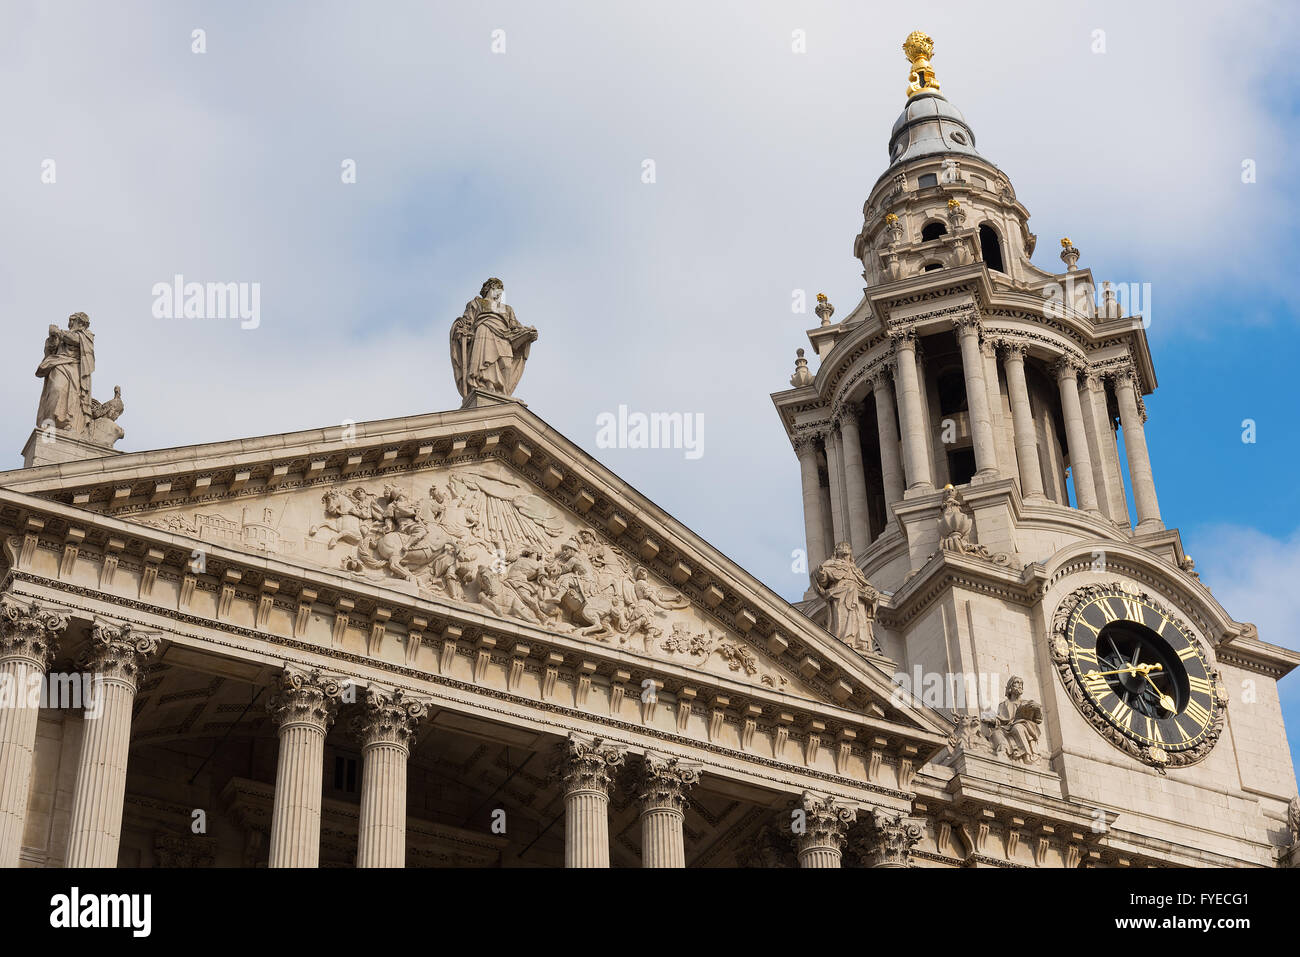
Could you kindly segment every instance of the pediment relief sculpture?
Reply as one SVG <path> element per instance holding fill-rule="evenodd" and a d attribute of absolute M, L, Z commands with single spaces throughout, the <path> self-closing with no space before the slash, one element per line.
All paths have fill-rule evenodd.
<path fill-rule="evenodd" d="M 803 683 L 773 666 L 767 655 L 693 608 L 684 594 L 656 580 L 651 571 L 574 519 L 499 462 L 490 461 L 329 487 L 324 492 L 290 491 L 247 505 L 220 503 L 195 513 L 161 512 L 139 520 L 146 524 L 239 550 L 290 558 L 431 598 L 474 606 L 495 616 L 618 647 L 778 689 L 798 689 Z"/>

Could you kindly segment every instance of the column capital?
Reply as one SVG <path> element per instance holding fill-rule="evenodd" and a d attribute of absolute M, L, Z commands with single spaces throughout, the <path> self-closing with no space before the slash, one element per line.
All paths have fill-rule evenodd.
<path fill-rule="evenodd" d="M 1027 355 L 1028 347 L 1024 342 L 1013 340 L 1003 339 L 999 341 L 999 347 L 1005 361 L 1023 361 Z"/>
<path fill-rule="evenodd" d="M 971 308 L 960 312 L 950 318 L 953 326 L 960 334 L 967 331 L 972 331 L 977 334 L 982 332 L 982 321 L 977 309 Z"/>
<path fill-rule="evenodd" d="M 1058 382 L 1066 382 L 1070 380 L 1077 380 L 1079 372 L 1085 368 L 1085 363 L 1077 357 L 1067 354 L 1059 357 L 1052 363 L 1052 371 Z"/>
<path fill-rule="evenodd" d="M 336 716 L 343 690 L 343 682 L 337 678 L 326 676 L 316 669 L 306 672 L 286 668 L 279 677 L 277 691 L 268 703 L 268 710 L 281 730 L 295 724 L 310 726 L 323 733 L 327 731 Z"/>
<path fill-rule="evenodd" d="M 804 831 L 797 836 L 797 847 L 800 855 L 808 851 L 820 848 L 831 848 L 838 854 L 846 844 L 848 827 L 856 821 L 857 807 L 847 802 L 839 801 L 832 797 L 821 797 L 809 792 L 803 792 L 799 805 L 804 813 Z"/>
<path fill-rule="evenodd" d="M 846 422 L 858 423 L 861 412 L 861 408 L 859 403 L 846 401 L 836 405 L 832 411 L 832 422 L 838 423 L 841 429 Z"/>
<path fill-rule="evenodd" d="M 887 358 L 879 361 L 867 371 L 866 376 L 876 390 L 886 386 L 892 386 L 894 376 L 896 372 L 896 364 L 892 358 Z"/>
<path fill-rule="evenodd" d="M 916 330 L 913 326 L 912 328 L 894 328 L 888 330 L 888 335 L 896 352 L 901 349 L 916 349 L 918 336 Z"/>
<path fill-rule="evenodd" d="M 638 806 L 641 812 L 657 809 L 670 809 L 683 813 L 688 805 L 686 794 L 700 779 L 701 765 L 697 762 L 647 752 L 643 761 L 637 795 Z"/>
<path fill-rule="evenodd" d="M 571 732 L 566 740 L 556 745 L 552 775 L 560 781 L 566 794 L 578 791 L 599 791 L 608 796 L 613 782 L 614 770 L 625 763 L 626 749 L 619 745 L 607 744 L 600 738 L 584 738 Z"/>
<path fill-rule="evenodd" d="M 69 617 L 46 608 L 35 601 L 25 602 L 8 595 L 0 596 L 0 658 L 24 658 L 44 671 L 56 653 L 59 639 L 69 624 Z"/>
<path fill-rule="evenodd" d="M 372 688 L 367 691 L 362 713 L 354 717 L 350 729 L 363 748 L 378 744 L 397 745 L 409 751 L 414 745 L 416 732 L 420 723 L 428 712 L 427 702 L 407 696 L 400 688 L 389 693 Z"/>
<path fill-rule="evenodd" d="M 911 850 L 923 837 L 923 828 L 918 821 L 900 814 L 873 809 L 867 824 L 865 837 L 857 850 L 865 867 L 908 867 L 911 863 Z"/>
<path fill-rule="evenodd" d="M 156 633 L 137 632 L 129 623 L 115 625 L 99 619 L 93 623 L 90 634 L 90 646 L 81 654 L 79 663 L 81 667 L 92 672 L 98 678 L 121 681 L 131 685 L 133 690 L 146 666 L 147 660 L 159 649 L 160 639 Z"/>
<path fill-rule="evenodd" d="M 798 456 L 817 451 L 825 436 L 825 430 L 819 426 L 799 428 L 791 438 L 792 446 Z"/>

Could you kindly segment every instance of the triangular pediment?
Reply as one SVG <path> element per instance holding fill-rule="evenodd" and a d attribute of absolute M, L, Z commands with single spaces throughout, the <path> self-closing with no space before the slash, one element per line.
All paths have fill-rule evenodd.
<path fill-rule="evenodd" d="M 823 702 L 933 734 L 947 730 L 939 716 L 891 702 L 891 680 L 878 666 L 849 649 L 519 404 L 507 400 L 440 414 L 186 448 L 137 453 L 0 474 L 0 485 L 232 551 L 349 577 L 365 587 L 385 589 L 541 628 L 634 659 L 648 659 L 797 699 Z"/>

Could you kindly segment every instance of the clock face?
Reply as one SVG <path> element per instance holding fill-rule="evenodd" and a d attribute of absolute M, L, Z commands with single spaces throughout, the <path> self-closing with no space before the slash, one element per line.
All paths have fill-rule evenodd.
<path fill-rule="evenodd" d="M 1081 711 L 1115 744 L 1155 766 L 1190 763 L 1204 756 L 1216 740 L 1222 723 L 1222 688 L 1201 647 L 1186 626 L 1149 596 L 1118 583 L 1110 586 L 1089 586 L 1069 596 L 1054 625 L 1053 654 L 1062 677 Z"/>

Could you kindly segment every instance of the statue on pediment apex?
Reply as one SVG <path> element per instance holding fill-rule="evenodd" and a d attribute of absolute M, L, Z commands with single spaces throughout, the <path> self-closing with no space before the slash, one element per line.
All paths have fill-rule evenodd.
<path fill-rule="evenodd" d="M 834 555 L 822 563 L 814 572 L 813 581 L 818 593 L 826 600 L 828 609 L 827 629 L 840 640 L 859 652 L 879 654 L 880 649 L 874 638 L 873 625 L 879 594 L 855 563 L 850 542 L 841 542 L 836 545 Z"/>
<path fill-rule="evenodd" d="M 454 321 L 451 330 L 451 361 L 458 390 L 462 397 L 468 397 L 472 391 L 480 390 L 504 396 L 512 395 L 520 380 L 531 345 L 538 337 L 536 328 L 524 326 L 518 321 L 512 308 L 501 301 L 504 286 L 501 280 L 494 277 L 484 282 L 479 295 L 467 303 L 463 315 Z"/>

